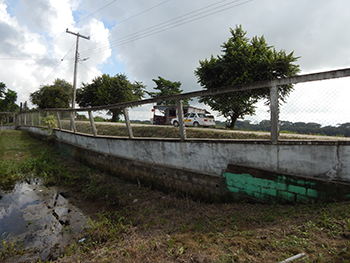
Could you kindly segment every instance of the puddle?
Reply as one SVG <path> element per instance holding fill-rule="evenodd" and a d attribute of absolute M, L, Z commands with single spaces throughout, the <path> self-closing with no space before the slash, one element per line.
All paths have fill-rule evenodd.
<path fill-rule="evenodd" d="M 26 262 L 39 259 L 43 261 L 54 260 L 63 252 L 64 247 L 71 240 L 77 237 L 82 230 L 85 224 L 87 219 L 82 212 L 65 198 L 66 194 L 59 191 L 54 187 L 46 187 L 41 185 L 39 181 L 33 181 L 29 183 L 24 182 L 16 184 L 13 190 L 9 192 L 0 192 L 0 237 L 3 238 L 9 236 L 10 239 L 15 238 L 23 243 L 23 248 L 32 253 L 27 254 L 12 262 Z M 29 254 L 34 258 L 28 258 Z"/>

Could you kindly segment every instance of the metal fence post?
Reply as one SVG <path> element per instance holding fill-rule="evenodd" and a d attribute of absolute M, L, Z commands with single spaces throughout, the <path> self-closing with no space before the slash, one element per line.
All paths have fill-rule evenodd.
<path fill-rule="evenodd" d="M 17 120 L 18 122 L 17 117 L 18 116 L 15 112 L 13 115 L 13 128 L 16 129 L 17 129 L 18 124 L 17 126 Z"/>
<path fill-rule="evenodd" d="M 186 132 L 184 122 L 183 105 L 183 101 L 181 99 L 177 99 L 179 100 L 176 100 L 177 110 L 178 118 L 179 122 L 180 136 L 181 141 L 185 141 L 187 136 L 186 137 Z"/>
<path fill-rule="evenodd" d="M 31 113 L 30 116 L 30 120 L 31 126 L 34 126 L 34 113 Z"/>
<path fill-rule="evenodd" d="M 59 130 L 63 129 L 62 128 L 60 118 L 60 112 L 58 111 L 56 111 L 57 122 Z"/>
<path fill-rule="evenodd" d="M 276 84 L 277 83 L 272 82 L 272 86 L 270 89 L 270 104 L 271 124 L 271 142 L 273 143 L 277 143 L 279 138 L 279 114 L 278 95 L 278 88 Z"/>
<path fill-rule="evenodd" d="M 74 121 L 74 117 L 75 113 L 74 111 L 70 111 L 70 126 L 71 132 L 72 130 L 75 134 L 76 130 L 76 126 Z"/>
<path fill-rule="evenodd" d="M 94 121 L 93 116 L 91 111 L 88 111 L 89 118 L 92 129 L 92 131 L 95 138 L 97 135 L 97 131 Z"/>
<path fill-rule="evenodd" d="M 130 122 L 129 117 L 128 110 L 127 108 L 123 108 L 123 111 L 126 124 L 127 129 L 129 136 L 130 139 L 134 138 Z"/>

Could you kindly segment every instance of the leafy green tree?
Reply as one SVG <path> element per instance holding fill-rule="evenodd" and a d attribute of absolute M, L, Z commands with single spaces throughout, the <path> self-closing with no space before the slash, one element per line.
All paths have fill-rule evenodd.
<path fill-rule="evenodd" d="M 194 72 L 204 90 L 217 89 L 221 87 L 254 82 L 294 76 L 300 71 L 298 65 L 292 64 L 299 58 L 294 56 L 294 51 L 287 55 L 284 50 L 276 51 L 274 47 L 267 44 L 264 37 L 254 37 L 250 40 L 246 35 L 241 26 L 237 26 L 234 30 L 230 28 L 231 36 L 228 41 L 221 46 L 223 55 L 215 57 L 213 55 L 209 60 L 199 61 L 200 65 Z M 269 87 L 263 89 L 242 91 L 235 92 L 228 94 L 201 97 L 200 101 L 208 105 L 213 109 L 221 113 L 227 120 L 230 123 L 229 128 L 234 128 L 235 123 L 238 118 L 244 119 L 244 115 L 254 115 L 256 106 L 254 105 L 261 99 L 269 99 Z M 279 86 L 279 98 L 283 103 L 293 89 L 293 85 Z"/>
<path fill-rule="evenodd" d="M 72 85 L 66 81 L 61 79 L 56 79 L 52 85 L 47 85 L 43 86 L 38 90 L 30 94 L 30 100 L 33 104 L 38 106 L 39 109 L 54 108 L 69 108 L 71 100 L 72 94 Z"/>
<path fill-rule="evenodd" d="M 6 87 L 5 83 L 1 82 L 0 83 L 0 112 L 12 112 L 16 111 L 19 108 L 17 104 L 15 104 L 15 103 L 17 99 L 17 93 L 14 91 L 6 88 Z"/>
<path fill-rule="evenodd" d="M 144 97 L 145 91 L 145 86 L 141 82 L 137 82 L 131 83 L 128 79 L 126 75 L 122 74 L 116 74 L 113 78 L 107 74 L 103 74 L 103 75 L 94 79 L 91 84 L 83 83 L 81 88 L 77 89 L 77 101 L 80 107 L 89 107 L 107 105 L 130 101 L 138 100 Z M 119 117 L 122 113 L 122 108 L 110 109 L 109 114 L 112 114 L 112 121 L 118 121 Z"/>
<path fill-rule="evenodd" d="M 184 91 L 180 89 L 181 83 L 182 82 L 176 81 L 178 82 L 173 82 L 169 80 L 167 80 L 159 76 L 158 75 L 158 79 L 151 79 L 155 82 L 156 86 L 155 88 L 153 89 L 158 90 L 158 92 L 147 92 L 152 98 L 156 98 L 160 97 L 165 96 L 180 94 Z M 166 101 L 158 102 L 157 105 L 175 105 L 177 101 L 173 100 L 168 100 L 170 101 Z M 187 99 L 183 101 L 183 105 L 188 105 L 189 99 Z"/>

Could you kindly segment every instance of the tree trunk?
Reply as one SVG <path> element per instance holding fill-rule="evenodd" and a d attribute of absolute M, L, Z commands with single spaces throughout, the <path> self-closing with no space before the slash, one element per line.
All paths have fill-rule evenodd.
<path fill-rule="evenodd" d="M 111 122 L 115 122 L 119 121 L 119 115 L 121 114 L 121 110 L 119 109 L 111 109 L 112 117 Z"/>
<path fill-rule="evenodd" d="M 231 117 L 231 121 L 229 125 L 227 125 L 227 128 L 232 129 L 234 129 L 235 124 L 239 116 L 239 115 L 238 113 L 234 113 Z"/>

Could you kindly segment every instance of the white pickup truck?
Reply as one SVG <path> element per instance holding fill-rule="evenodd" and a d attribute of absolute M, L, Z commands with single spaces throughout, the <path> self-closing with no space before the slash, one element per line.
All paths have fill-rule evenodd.
<path fill-rule="evenodd" d="M 204 127 L 215 126 L 215 121 L 213 116 L 208 116 L 203 113 L 199 113 L 189 112 L 184 115 L 184 122 L 185 126 L 191 126 L 195 127 L 204 126 Z M 171 120 L 171 124 L 175 126 L 173 127 L 177 127 L 179 126 L 179 122 L 178 118 L 175 118 Z"/>

